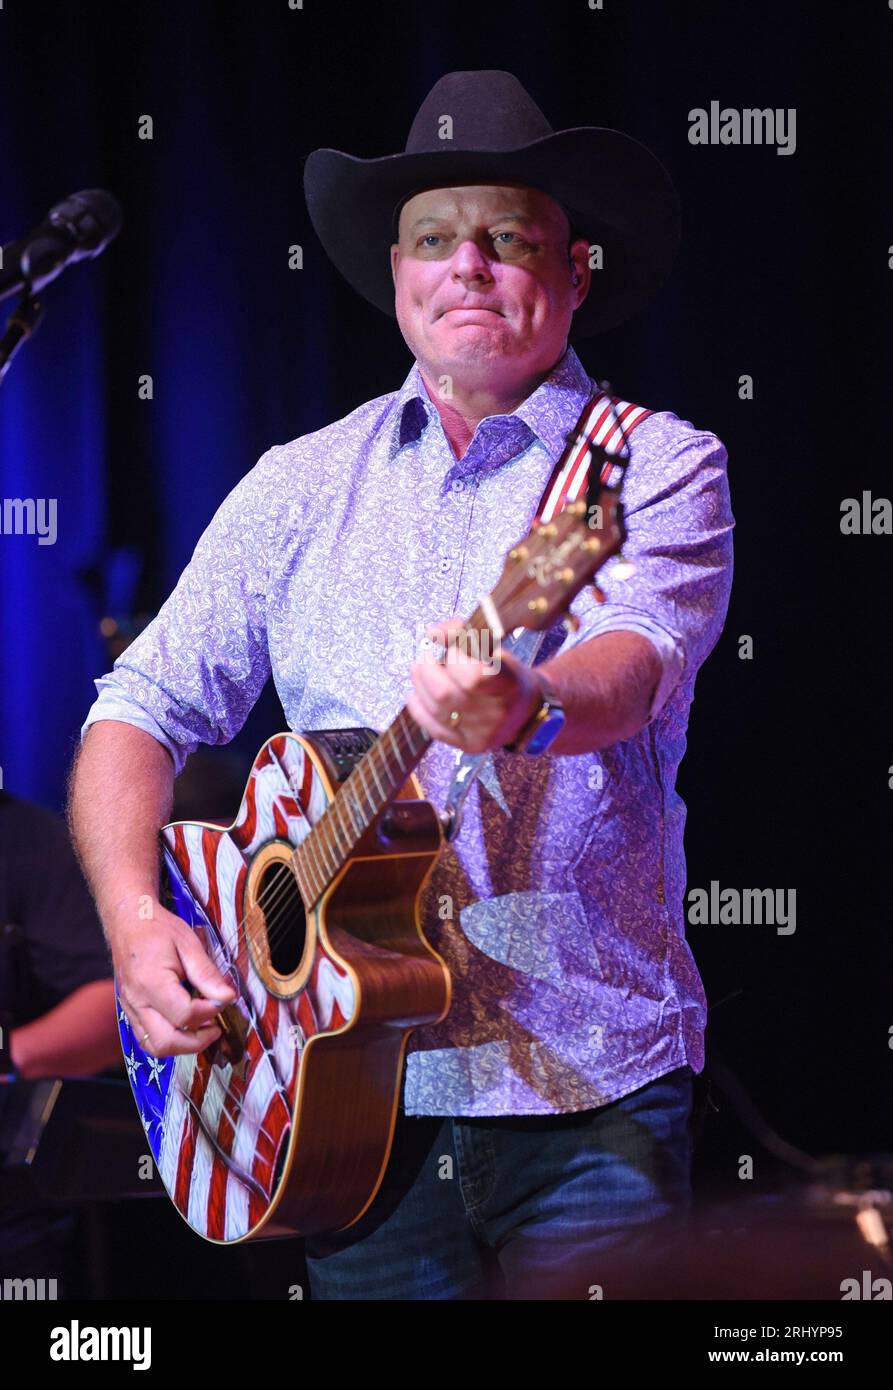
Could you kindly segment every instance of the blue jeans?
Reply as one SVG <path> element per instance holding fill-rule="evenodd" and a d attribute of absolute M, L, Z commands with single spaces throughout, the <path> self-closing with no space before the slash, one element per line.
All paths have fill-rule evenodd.
<path fill-rule="evenodd" d="M 313 1299 L 386 1299 L 591 1298 L 611 1258 L 657 1259 L 684 1230 L 690 1206 L 692 1071 L 685 1065 L 618 1100 L 596 1109 L 559 1115 L 474 1118 L 409 1117 L 399 1111 L 392 1154 L 382 1187 L 365 1216 L 351 1228 L 330 1236 L 308 1238 L 304 1245 Z"/>

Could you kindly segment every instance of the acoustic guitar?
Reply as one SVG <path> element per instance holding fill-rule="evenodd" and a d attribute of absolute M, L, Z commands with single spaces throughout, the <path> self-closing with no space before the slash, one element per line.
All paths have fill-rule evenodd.
<path fill-rule="evenodd" d="M 332 1231 L 353 1224 L 370 1205 L 383 1178 L 392 1143 L 406 1046 L 413 1027 L 442 1019 L 450 1006 L 451 981 L 445 964 L 424 938 L 418 899 L 445 842 L 443 819 L 423 795 L 414 771 L 431 740 L 404 708 L 383 732 L 354 727 L 279 734 L 265 742 L 254 762 L 233 824 L 176 822 L 160 832 L 172 909 L 191 927 L 238 997 L 217 1016 L 223 1035 L 202 1053 L 161 1058 L 143 1052 L 118 999 L 119 1024 L 127 1071 L 158 1172 L 173 1203 L 194 1231 L 213 1242 Z M 544 630 L 552 625 L 625 539 L 619 489 L 604 480 L 589 495 L 540 523 L 508 554 L 498 584 L 465 625 L 496 650 L 504 635 L 523 627 Z"/>

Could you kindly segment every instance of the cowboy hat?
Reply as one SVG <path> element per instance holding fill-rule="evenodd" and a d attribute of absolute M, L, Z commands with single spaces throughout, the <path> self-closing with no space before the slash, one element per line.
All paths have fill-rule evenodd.
<path fill-rule="evenodd" d="M 620 131 L 597 127 L 578 127 L 555 132 L 518 79 L 508 71 L 482 70 L 447 73 L 434 85 L 415 116 L 404 152 L 368 160 L 328 148 L 314 150 L 305 160 L 304 189 L 312 225 L 331 260 L 353 288 L 378 308 L 395 318 L 389 247 L 395 241 L 398 207 L 415 193 L 437 185 L 520 183 L 543 191 L 565 208 L 575 234 L 602 248 L 603 268 L 594 270 L 590 292 L 575 313 L 570 336 L 574 338 L 613 328 L 643 307 L 652 298 L 669 271 L 679 244 L 679 202 L 674 185 L 660 162 L 644 145 Z"/>

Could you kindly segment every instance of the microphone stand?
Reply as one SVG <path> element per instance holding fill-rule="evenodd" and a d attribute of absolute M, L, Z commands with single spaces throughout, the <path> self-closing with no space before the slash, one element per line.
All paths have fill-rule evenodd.
<path fill-rule="evenodd" d="M 44 306 L 32 292 L 29 285 L 10 316 L 3 336 L 0 340 L 0 384 L 3 381 L 13 357 L 23 342 L 33 334 L 44 316 Z"/>

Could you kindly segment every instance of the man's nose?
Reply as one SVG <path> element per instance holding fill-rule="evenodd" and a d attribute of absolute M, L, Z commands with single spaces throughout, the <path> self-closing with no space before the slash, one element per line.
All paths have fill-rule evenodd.
<path fill-rule="evenodd" d="M 456 248 L 452 260 L 452 273 L 455 278 L 467 281 L 492 280 L 492 272 L 489 259 L 481 245 L 473 239 L 469 237 Z"/>

